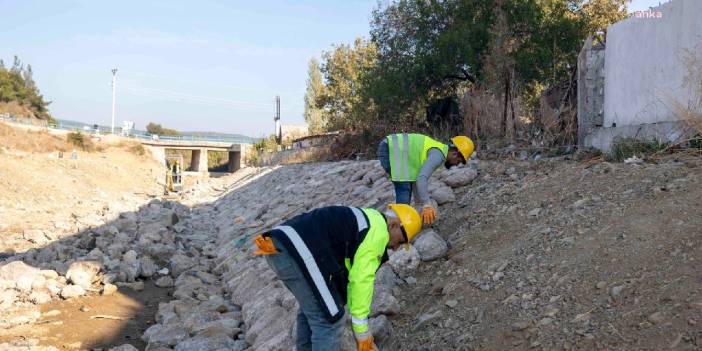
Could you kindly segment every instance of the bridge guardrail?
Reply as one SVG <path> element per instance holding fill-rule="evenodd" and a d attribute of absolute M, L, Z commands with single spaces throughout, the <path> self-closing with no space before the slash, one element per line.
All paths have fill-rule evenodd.
<path fill-rule="evenodd" d="M 93 132 L 93 129 L 88 130 L 84 130 L 82 125 L 67 123 L 57 120 L 56 124 L 52 125 L 46 121 L 33 121 L 15 116 L 8 113 L 4 113 L 0 115 L 0 121 L 5 121 L 17 124 L 35 126 L 49 129 L 73 131 L 88 132 Z M 229 142 L 235 144 L 253 144 L 250 140 L 244 138 L 220 136 L 206 136 L 188 135 L 170 136 L 158 135 L 158 140 L 171 140 L 194 141 Z M 155 140 L 151 134 L 140 131 L 135 131 L 128 137 L 147 140 Z M 99 134 L 111 134 L 110 130 L 102 127 L 98 127 Z M 121 135 L 121 127 L 115 127 L 116 135 Z"/>

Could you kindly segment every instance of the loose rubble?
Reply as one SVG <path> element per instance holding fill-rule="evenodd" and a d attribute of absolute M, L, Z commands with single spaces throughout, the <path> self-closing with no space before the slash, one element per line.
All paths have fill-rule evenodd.
<path fill-rule="evenodd" d="M 700 320 L 700 297 L 689 290 L 685 297 L 672 290 L 690 282 L 685 278 L 667 278 L 668 271 L 644 266 L 640 274 L 623 274 L 612 268 L 642 250 L 677 265 L 694 267 L 699 240 L 692 237 L 697 219 L 691 212 L 666 224 L 678 235 L 668 244 L 653 248 L 646 246 L 647 239 L 619 224 L 615 229 L 600 226 L 601 213 L 630 213 L 634 202 L 651 201 L 671 193 L 681 194 L 699 185 L 699 175 L 685 175 L 680 165 L 610 164 L 603 162 L 587 168 L 568 169 L 570 182 L 579 184 L 578 193 L 547 192 L 564 181 L 551 160 L 512 163 L 481 162 L 481 169 L 466 167 L 438 171 L 430 182 L 430 191 L 439 208 L 439 220 L 433 228 L 424 230 L 411 245 L 391 253 L 389 262 L 378 270 L 369 326 L 382 349 L 481 349 L 538 348 L 554 349 L 595 348 L 601 340 L 641 348 L 629 335 L 619 337 L 620 329 L 631 328 L 662 333 L 679 329 L 681 336 L 671 334 L 665 346 L 690 346 L 701 336 L 694 332 Z M 292 350 L 297 302 L 260 257 L 253 257 L 252 237 L 302 212 L 329 205 L 344 205 L 382 209 L 395 198 L 393 188 L 377 161 L 341 162 L 241 170 L 227 183 L 199 182 L 178 201 L 154 199 L 129 211 L 115 209 L 76 220 L 77 235 L 60 237 L 49 230 L 24 232 L 24 240 L 45 246 L 3 258 L 0 266 L 0 329 L 34 323 L 40 319 L 39 305 L 58 299 L 78 299 L 87 294 L 112 294 L 121 289 L 143 290 L 145 279 L 172 292 L 172 300 L 160 302 L 154 324 L 141 335 L 149 350 L 168 349 Z M 617 178 L 608 194 L 590 189 L 586 180 L 606 175 Z M 669 289 L 669 300 L 661 298 L 657 308 L 643 308 L 655 289 Z M 629 179 L 648 166 L 656 175 L 648 182 L 628 183 Z M 344 328 L 344 350 L 355 350 L 355 344 L 349 328 Z M 11 350 L 34 349 L 28 344 L 8 346 Z M 120 345 L 112 350 L 133 350 L 133 345 Z M 625 309 L 632 323 L 620 322 Z M 614 254 L 623 248 L 632 248 L 628 255 Z M 656 224 L 642 221 L 640 229 Z M 573 293 L 578 288 L 588 295 Z M 598 249 L 596 257 L 587 254 Z"/>
<path fill-rule="evenodd" d="M 220 248 L 217 253 L 218 271 L 222 273 L 223 282 L 234 303 L 241 306 L 245 324 L 248 328 L 245 339 L 255 350 L 292 350 L 294 340 L 291 332 L 295 322 L 296 300 L 276 278 L 262 259 L 252 257 L 251 237 L 299 213 L 319 207 L 338 204 L 384 210 L 386 205 L 394 199 L 394 190 L 377 161 L 361 162 L 342 162 L 320 165 L 296 165 L 272 170 L 255 181 L 255 185 L 240 188 L 224 197 L 217 207 L 219 214 L 215 222 L 223 223 L 219 228 Z M 397 277 L 409 278 L 422 260 L 434 260 L 445 256 L 447 249 L 446 241 L 432 231 L 426 231 L 428 239 L 422 239 L 424 234 L 420 234 L 414 246 L 404 247 L 391 254 L 389 263 L 378 271 L 371 314 L 371 325 L 377 325 L 377 330 L 373 329 L 379 347 L 391 347 L 394 343 L 391 325 L 387 317 L 395 315 L 403 309 L 395 295 L 395 286 L 404 282 Z M 432 178 L 430 188 L 433 196 L 439 204 L 454 201 L 456 197 L 449 183 L 455 186 L 469 184 L 475 177 L 476 172 L 468 167 L 458 170 L 440 171 L 438 177 Z M 347 332 L 343 350 L 355 350 L 355 345 L 351 334 Z M 419 247 L 423 249 L 425 256 L 420 259 Z M 274 196 L 258 196 L 262 193 L 275 194 Z M 245 199 L 256 198 L 256 202 Z"/>

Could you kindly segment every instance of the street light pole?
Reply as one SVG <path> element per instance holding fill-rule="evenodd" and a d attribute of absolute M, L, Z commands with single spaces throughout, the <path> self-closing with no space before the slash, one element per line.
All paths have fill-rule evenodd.
<path fill-rule="evenodd" d="M 115 99 L 116 81 L 116 77 L 117 69 L 115 68 L 111 70 L 113 75 L 112 76 L 112 118 L 111 129 L 111 133 L 114 134 L 115 124 Z"/>

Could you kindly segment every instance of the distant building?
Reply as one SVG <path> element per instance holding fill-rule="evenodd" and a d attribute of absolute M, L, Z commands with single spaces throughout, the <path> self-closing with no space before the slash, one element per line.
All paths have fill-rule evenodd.
<path fill-rule="evenodd" d="M 687 131 L 684 109 L 702 109 L 698 100 L 700 94 L 690 82 L 699 77 L 690 76 L 691 63 L 699 64 L 702 56 L 702 22 L 699 17 L 702 12 L 702 0 L 674 0 L 640 14 L 633 16 L 611 25 L 607 30 L 604 46 L 592 46 L 592 40 L 588 40 L 580 53 L 578 68 L 578 122 L 579 144 L 608 151 L 616 138 L 656 139 L 665 142 L 674 142 L 685 138 Z"/>
<path fill-rule="evenodd" d="M 281 136 L 283 144 L 290 144 L 293 140 L 301 138 L 306 136 L 309 134 L 307 125 L 295 125 L 281 124 Z"/>
<path fill-rule="evenodd" d="M 292 140 L 292 149 L 301 149 L 319 146 L 326 145 L 330 144 L 331 142 L 340 133 L 340 131 L 326 133 L 306 136 Z"/>
<path fill-rule="evenodd" d="M 123 121 L 122 131 L 121 132 L 122 136 L 129 136 L 133 135 L 135 123 L 132 121 Z"/>

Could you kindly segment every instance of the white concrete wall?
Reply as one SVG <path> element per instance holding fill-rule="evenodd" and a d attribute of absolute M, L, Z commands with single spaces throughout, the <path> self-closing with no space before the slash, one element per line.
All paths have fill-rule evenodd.
<path fill-rule="evenodd" d="M 674 99 L 686 107 L 691 98 L 691 90 L 685 84 L 686 69 L 682 62 L 681 55 L 686 48 L 702 58 L 702 0 L 673 0 L 654 9 L 662 14 L 662 18 L 630 18 L 610 26 L 607 33 L 605 59 L 604 121 L 603 128 L 612 127 L 615 122 L 617 127 L 675 120 Z"/>

